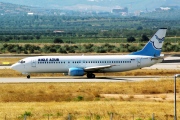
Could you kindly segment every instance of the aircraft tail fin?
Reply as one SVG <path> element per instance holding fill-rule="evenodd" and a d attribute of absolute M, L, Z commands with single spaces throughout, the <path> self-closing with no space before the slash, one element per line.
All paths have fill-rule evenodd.
<path fill-rule="evenodd" d="M 135 52 L 131 53 L 131 55 L 139 55 L 152 56 L 156 57 L 160 56 L 163 44 L 166 34 L 167 28 L 160 28 L 149 41 L 144 47 L 142 50 Z"/>

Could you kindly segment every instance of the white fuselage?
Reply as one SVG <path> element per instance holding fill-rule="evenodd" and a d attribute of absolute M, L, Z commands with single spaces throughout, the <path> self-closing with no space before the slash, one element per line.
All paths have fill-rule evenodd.
<path fill-rule="evenodd" d="M 13 65 L 12 67 L 15 66 L 19 67 L 14 69 L 16 69 L 24 74 L 37 73 L 68 73 L 70 67 L 71 68 L 81 68 L 83 69 L 89 67 L 98 66 L 113 65 L 112 67 L 108 68 L 101 69 L 100 71 L 95 71 L 98 72 L 119 72 L 137 69 L 144 67 L 148 67 L 152 65 L 162 61 L 156 60 L 151 60 L 152 56 L 131 55 L 109 55 L 105 56 L 47 56 L 29 57 L 22 60 L 24 62 L 19 62 Z"/>

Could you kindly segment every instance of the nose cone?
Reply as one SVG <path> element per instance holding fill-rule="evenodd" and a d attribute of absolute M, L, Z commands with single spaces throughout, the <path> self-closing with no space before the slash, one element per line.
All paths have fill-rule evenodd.
<path fill-rule="evenodd" d="M 10 68 L 17 71 L 20 71 L 20 65 L 18 63 L 14 63 L 16 64 L 13 64 Z"/>

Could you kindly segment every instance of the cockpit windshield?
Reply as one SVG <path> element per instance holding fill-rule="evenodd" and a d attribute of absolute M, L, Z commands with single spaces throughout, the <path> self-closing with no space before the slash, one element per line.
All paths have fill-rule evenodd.
<path fill-rule="evenodd" d="M 25 63 L 25 61 L 23 60 L 21 60 L 17 63 Z"/>

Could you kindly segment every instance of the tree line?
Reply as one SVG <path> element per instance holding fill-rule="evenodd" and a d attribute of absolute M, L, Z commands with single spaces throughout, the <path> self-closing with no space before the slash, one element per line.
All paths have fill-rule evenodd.
<path fill-rule="evenodd" d="M 43 34 L 24 35 L 0 35 L 0 43 L 29 43 L 27 42 L 36 43 L 98 43 L 118 43 L 131 42 L 129 43 L 136 42 L 145 42 L 149 40 L 149 36 L 150 37 L 156 32 L 153 30 L 141 31 L 137 31 L 127 30 L 127 31 L 120 32 L 122 31 L 113 31 L 115 32 L 110 31 L 109 34 L 106 30 L 105 32 L 107 33 L 102 32 L 96 33 L 80 33 L 82 34 L 74 33 L 68 33 L 70 34 L 64 33 L 59 33 L 47 34 L 41 33 Z M 167 36 L 170 36 L 165 38 L 170 42 L 177 43 L 179 40 L 180 42 L 180 37 L 178 36 L 172 36 L 168 34 L 170 34 L 168 30 Z"/>
<path fill-rule="evenodd" d="M 43 45 L 42 47 L 38 45 L 28 44 L 21 45 L 17 44 L 6 44 L 6 43 L 0 46 L 0 50 L 1 54 L 3 53 L 7 53 L 26 54 L 33 54 L 52 53 L 61 53 L 65 54 L 70 53 L 110 53 L 129 52 L 133 52 L 142 49 L 145 44 L 125 44 L 121 44 L 117 45 L 105 43 L 105 44 L 98 45 L 94 44 L 86 44 L 78 45 L 74 44 L 70 45 L 66 44 L 61 45 L 57 44 L 51 45 Z M 162 51 L 165 52 L 180 52 L 180 43 L 178 44 L 172 44 L 168 42 L 165 42 Z"/>

